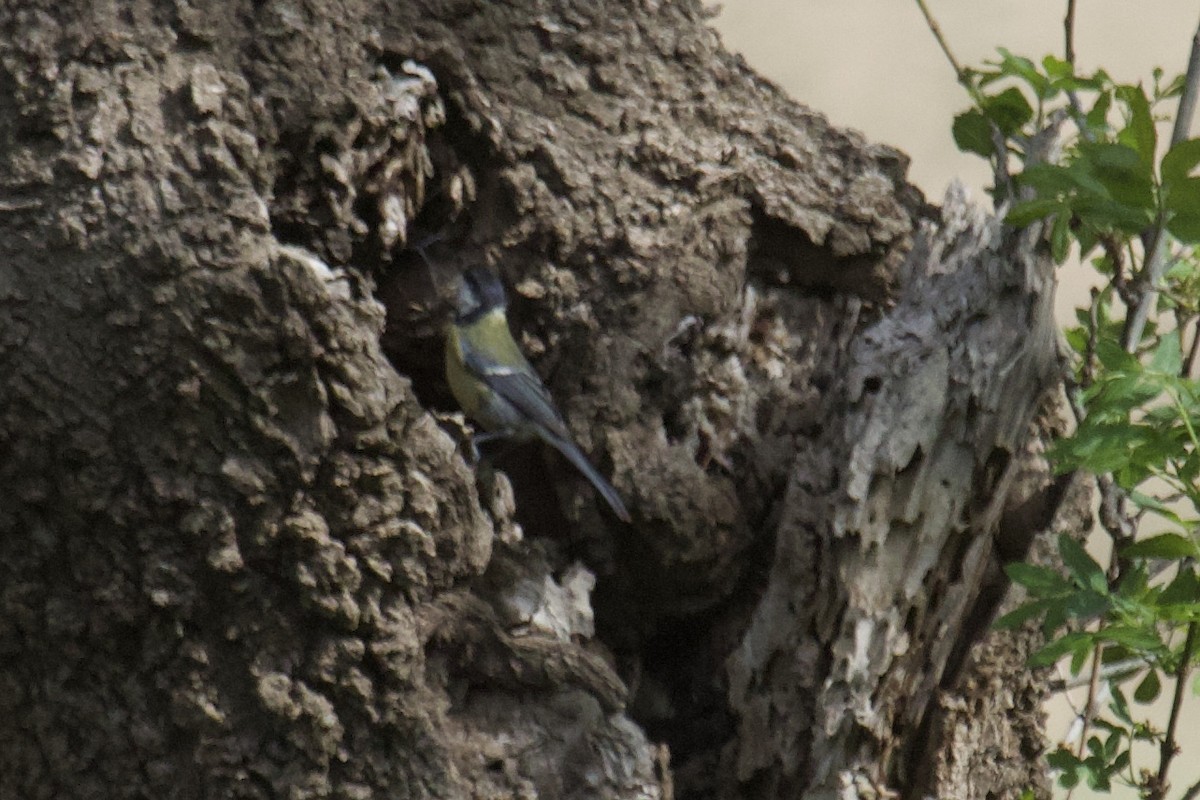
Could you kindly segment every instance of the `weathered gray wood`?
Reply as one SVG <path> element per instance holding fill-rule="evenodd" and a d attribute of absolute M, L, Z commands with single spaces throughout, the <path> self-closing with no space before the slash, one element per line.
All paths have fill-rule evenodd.
<path fill-rule="evenodd" d="M 784 784 L 818 789 L 811 797 L 857 796 L 855 786 L 909 785 L 917 770 L 940 754 L 922 751 L 923 724 L 947 683 L 945 669 L 955 647 L 981 632 L 967 628 L 982 584 L 999 563 L 994 538 L 1030 433 L 1036 407 L 1054 383 L 1053 264 L 1034 246 L 1031 234 L 1015 235 L 984 215 L 952 187 L 938 219 L 923 224 L 902 271 L 895 303 L 865 327 L 839 357 L 839 378 L 825 395 L 822 432 L 799 458 L 785 499 L 770 582 L 747 634 L 730 661 L 735 705 L 742 711 L 742 729 L 762 731 L 768 744 L 747 735 L 738 749 L 739 777 L 768 774 Z M 805 698 L 799 703 L 765 691 L 780 670 L 797 672 L 788 691 Z M 990 720 L 1005 729 L 1009 719 Z M 1032 784 L 1033 770 L 1021 773 Z"/>

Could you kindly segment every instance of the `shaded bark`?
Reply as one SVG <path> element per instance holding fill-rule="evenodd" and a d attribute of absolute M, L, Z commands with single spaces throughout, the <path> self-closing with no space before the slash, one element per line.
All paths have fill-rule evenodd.
<path fill-rule="evenodd" d="M 696 4 L 359 2 L 8 6 L 0 17 L 0 357 L 6 377 L 0 400 L 0 795 L 27 797 L 857 797 L 885 790 L 975 799 L 1043 785 L 1036 762 L 1041 684 L 1019 667 L 1033 635 L 984 634 L 1005 589 L 1000 563 L 1022 556 L 1038 532 L 1087 512 L 1080 490 L 1048 476 L 1039 442 L 1052 432 L 1053 273 L 1032 232 L 1015 235 L 953 193 L 935 210 L 904 180 L 905 159 L 796 105 L 722 49 Z M 636 521 L 622 527 L 597 504 L 586 483 L 536 449 L 498 458 L 503 474 L 471 465 L 440 374 L 441 295 L 459 267 L 493 262 L 513 289 L 513 323 L 580 441 L 627 499 Z"/>

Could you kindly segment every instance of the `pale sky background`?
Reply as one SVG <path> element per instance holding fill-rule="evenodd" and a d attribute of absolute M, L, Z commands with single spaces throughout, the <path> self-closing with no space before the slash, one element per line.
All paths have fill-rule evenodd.
<path fill-rule="evenodd" d="M 826 115 L 834 124 L 859 130 L 870 139 L 897 147 L 912 158 L 908 177 L 933 201 L 938 203 L 951 179 L 957 176 L 983 204 L 990 178 L 986 161 L 956 150 L 950 131 L 953 116 L 967 107 L 967 99 L 913 0 L 727 0 L 714 23 L 728 48 L 743 53 L 750 65 L 802 103 Z M 1150 83 L 1153 67 L 1161 66 L 1169 76 L 1184 71 L 1200 12 L 1196 0 L 1078 0 L 1074 48 L 1081 71 L 1103 66 L 1117 81 Z M 1048 52 L 1063 58 L 1065 0 L 926 0 L 958 60 L 967 67 L 995 57 L 997 46 L 1038 61 Z M 1189 698 L 1179 726 L 1184 748 L 1171 767 L 1172 799 L 1200 778 L 1200 700 L 1188 690 Z M 1060 317 L 1064 317 L 1088 292 L 1082 267 L 1068 265 L 1061 274 Z M 1073 717 L 1070 704 L 1062 696 L 1051 703 L 1048 731 L 1055 740 L 1065 735 Z M 1156 751 L 1135 751 L 1135 764 L 1157 770 Z M 1080 788 L 1073 797 L 1136 798 L 1134 791 L 1116 788 L 1111 795 L 1092 795 Z M 1167 703 L 1160 701 L 1156 723 L 1165 728 Z M 1076 706 L 1082 705 L 1085 691 L 1079 690 L 1071 695 Z M 1160 140 L 1170 135 L 1160 128 Z"/>

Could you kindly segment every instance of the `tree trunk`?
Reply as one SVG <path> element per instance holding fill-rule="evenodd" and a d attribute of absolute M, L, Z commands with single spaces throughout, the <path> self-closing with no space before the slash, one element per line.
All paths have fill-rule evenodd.
<path fill-rule="evenodd" d="M 934 209 L 904 179 L 905 159 L 798 106 L 724 50 L 695 2 L 252 2 L 17 5 L 0 11 L 0 487 L 0 798 L 564 798 L 1005 797 L 1046 788 L 1039 765 L 1042 683 L 1022 665 L 1037 635 L 987 632 L 1007 589 L 1000 564 L 1024 556 L 1042 531 L 1078 527 L 1088 512 L 1085 491 L 1048 473 L 1041 446 L 1055 432 L 1053 270 L 1033 231 L 1017 234 L 972 208 L 956 190 Z M 512 324 L 583 446 L 628 500 L 635 523 L 621 525 L 567 466 L 530 446 L 474 467 L 440 370 L 446 291 L 455 273 L 480 261 L 495 265 L 510 288 Z"/>

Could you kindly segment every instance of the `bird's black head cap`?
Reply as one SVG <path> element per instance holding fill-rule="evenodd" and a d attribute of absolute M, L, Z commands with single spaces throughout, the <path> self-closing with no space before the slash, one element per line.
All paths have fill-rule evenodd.
<path fill-rule="evenodd" d="M 506 307 L 506 298 L 503 286 L 497 275 L 484 266 L 475 266 L 468 269 L 462 276 L 455 303 L 455 319 L 461 324 L 470 324 L 491 311 Z"/>

